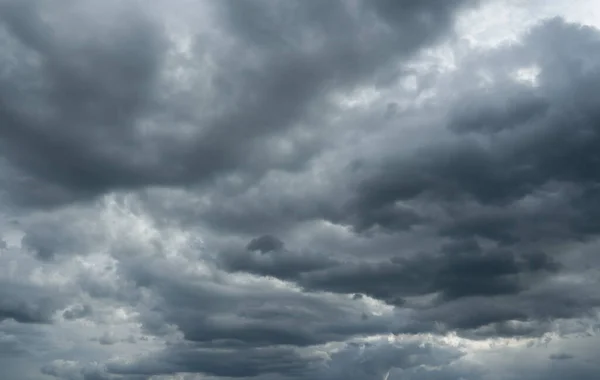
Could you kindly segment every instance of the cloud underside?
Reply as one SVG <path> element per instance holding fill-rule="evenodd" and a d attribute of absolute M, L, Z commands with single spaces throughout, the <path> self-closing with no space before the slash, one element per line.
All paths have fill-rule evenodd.
<path fill-rule="evenodd" d="M 600 370 L 588 348 L 596 343 L 600 297 L 596 255 L 600 222 L 600 30 L 558 18 L 543 19 L 512 42 L 484 48 L 465 45 L 456 28 L 458 18 L 485 5 L 486 1 L 239 1 L 152 3 L 81 1 L 58 5 L 31 0 L 0 2 L 0 208 L 0 366 L 15 378 L 81 380 L 116 379 L 442 379 L 595 378 Z M 506 363 L 510 354 L 532 359 L 516 367 Z M 438 55 L 441 46 L 451 51 L 452 60 Z"/>

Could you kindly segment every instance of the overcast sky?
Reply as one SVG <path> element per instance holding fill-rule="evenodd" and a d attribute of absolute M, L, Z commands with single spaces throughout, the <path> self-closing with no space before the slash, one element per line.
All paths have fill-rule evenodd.
<path fill-rule="evenodd" d="M 587 0 L 0 0 L 0 379 L 5 380 L 560 380 L 597 380 L 600 376 L 600 43 L 600 2 Z"/>

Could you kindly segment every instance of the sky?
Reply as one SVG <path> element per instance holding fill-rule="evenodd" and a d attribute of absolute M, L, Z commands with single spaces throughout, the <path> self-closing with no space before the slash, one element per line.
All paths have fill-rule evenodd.
<path fill-rule="evenodd" d="M 591 0 L 0 0 L 0 379 L 5 380 L 517 380 L 599 379 L 600 368 L 600 103 L 600 3 Z"/>

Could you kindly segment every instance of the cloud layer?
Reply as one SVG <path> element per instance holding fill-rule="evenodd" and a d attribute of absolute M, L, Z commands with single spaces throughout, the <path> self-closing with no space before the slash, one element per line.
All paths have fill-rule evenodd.
<path fill-rule="evenodd" d="M 594 379 L 598 377 L 599 279 L 600 155 L 600 29 L 578 15 L 598 9 L 585 0 L 553 8 L 534 1 L 527 5 L 509 0 L 395 1 L 382 0 L 314 1 L 68 1 L 59 3 L 5 0 L 0 5 L 0 366 L 6 379 L 38 380 L 347 379 Z M 486 43 L 504 13 L 526 18 L 514 38 Z M 518 28 L 506 19 L 501 32 Z"/>

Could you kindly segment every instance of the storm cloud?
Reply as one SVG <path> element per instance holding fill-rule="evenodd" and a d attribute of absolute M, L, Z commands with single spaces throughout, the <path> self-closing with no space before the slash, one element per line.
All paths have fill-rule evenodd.
<path fill-rule="evenodd" d="M 193 1 L 80 1 L 0 0 L 0 366 L 3 377 L 28 380 L 359 379 L 597 379 L 600 295 L 598 246 L 600 239 L 600 25 L 591 15 L 599 11 L 594 2 L 485 0 Z"/>

